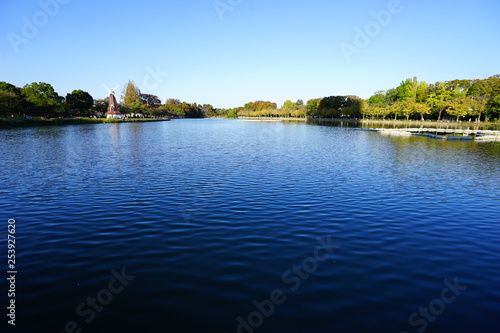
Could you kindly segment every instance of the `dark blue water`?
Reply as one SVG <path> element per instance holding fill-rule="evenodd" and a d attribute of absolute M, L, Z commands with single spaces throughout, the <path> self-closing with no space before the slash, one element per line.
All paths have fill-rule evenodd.
<path fill-rule="evenodd" d="M 494 143 L 436 141 L 420 137 L 390 137 L 349 128 L 286 123 L 264 123 L 229 120 L 177 120 L 169 122 L 134 124 L 109 124 L 0 130 L 0 200 L 2 227 L 2 276 L 7 274 L 7 219 L 16 220 L 16 332 L 464 332 L 499 332 L 500 318 L 500 144 Z M 2 278 L 2 309 L 6 308 L 6 279 Z M 6 310 L 2 310 L 3 326 L 7 326 Z"/>

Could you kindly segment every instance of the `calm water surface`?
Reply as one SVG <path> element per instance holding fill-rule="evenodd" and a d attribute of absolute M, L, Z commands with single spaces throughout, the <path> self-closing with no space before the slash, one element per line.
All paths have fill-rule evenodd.
<path fill-rule="evenodd" d="M 7 219 L 16 219 L 17 280 L 16 285 L 16 332 L 80 332 L 498 332 L 500 320 L 500 143 L 434 141 L 423 137 L 390 137 L 349 128 L 289 123 L 264 123 L 229 120 L 177 120 L 169 122 L 134 124 L 109 124 L 0 130 L 2 248 L 6 258 Z M 3 309 L 7 284 L 2 280 Z"/>

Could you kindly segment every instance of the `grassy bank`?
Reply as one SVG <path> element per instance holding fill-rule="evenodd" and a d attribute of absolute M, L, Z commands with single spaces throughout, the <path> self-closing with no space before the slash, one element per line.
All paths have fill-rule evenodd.
<path fill-rule="evenodd" d="M 500 130 L 500 122 L 483 122 L 479 123 L 475 122 L 456 122 L 420 121 L 392 120 L 353 119 L 343 118 L 297 118 L 259 117 L 240 117 L 237 119 L 246 120 L 272 120 L 295 121 L 299 121 L 315 123 L 323 123 L 352 124 L 353 126 L 368 127 L 399 128 L 427 128 L 425 127 L 434 128 L 459 129 L 479 129 Z"/>
<path fill-rule="evenodd" d="M 24 127 L 45 126 L 55 126 L 66 125 L 87 124 L 112 123 L 135 122 L 142 122 L 165 121 L 170 119 L 158 118 L 160 119 L 152 118 L 140 118 L 118 119 L 96 118 L 53 118 L 49 119 L 43 118 L 33 118 L 29 119 L 22 117 L 7 117 L 5 118 L 0 118 L 0 129 Z"/>
<path fill-rule="evenodd" d="M 432 128 L 455 129 L 483 129 L 496 130 L 500 129 L 500 122 L 483 122 L 479 123 L 475 122 L 452 122 L 424 121 L 417 121 L 395 120 L 360 120 L 362 127 L 366 127 L 403 128 Z"/>

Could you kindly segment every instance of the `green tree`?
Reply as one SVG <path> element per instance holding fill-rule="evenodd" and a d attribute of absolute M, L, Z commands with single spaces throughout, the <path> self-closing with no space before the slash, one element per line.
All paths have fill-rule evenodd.
<path fill-rule="evenodd" d="M 109 103 L 109 97 L 106 97 L 108 98 L 98 100 L 94 100 L 92 108 L 93 113 L 95 113 L 98 117 L 102 117 L 107 112 L 107 108 Z"/>
<path fill-rule="evenodd" d="M 189 118 L 204 118 L 202 106 L 197 104 L 198 103 L 190 103 L 192 104 L 186 103 L 187 105 L 187 109 L 186 116 Z"/>
<path fill-rule="evenodd" d="M 471 102 L 470 104 L 471 99 L 466 97 L 461 97 L 455 99 L 450 102 L 447 111 L 451 116 L 455 116 L 457 122 L 459 121 L 461 117 L 463 117 L 467 115 L 471 109 Z"/>
<path fill-rule="evenodd" d="M 468 91 L 467 90 L 467 95 L 472 96 L 476 96 L 490 98 L 500 93 L 500 75 L 495 75 L 483 80 L 474 80 L 472 85 Z"/>
<path fill-rule="evenodd" d="M 0 91 L 4 91 L 13 93 L 19 96 L 21 96 L 21 89 L 11 84 L 4 81 L 0 81 Z"/>
<path fill-rule="evenodd" d="M 0 114 L 9 114 L 18 113 L 23 100 L 21 93 L 21 89 L 20 89 L 9 83 L 2 81 L 0 83 Z"/>
<path fill-rule="evenodd" d="M 421 120 L 424 121 L 425 119 L 425 115 L 427 115 L 431 113 L 431 107 L 426 103 L 420 103 L 418 102 L 413 105 L 413 107 L 414 113 L 418 114 L 421 116 Z"/>
<path fill-rule="evenodd" d="M 397 116 L 400 115 L 404 116 L 408 121 L 410 117 L 414 112 L 415 110 L 414 106 L 415 107 L 416 102 L 409 98 L 408 99 L 394 103 L 391 108 L 397 120 Z"/>
<path fill-rule="evenodd" d="M 481 122 L 482 115 L 484 114 L 488 101 L 485 97 L 482 97 L 470 96 L 470 101 L 471 111 L 469 114 L 473 116 L 477 116 L 477 122 Z"/>
<path fill-rule="evenodd" d="M 286 100 L 283 105 L 281 109 L 283 115 L 291 115 L 291 113 L 298 109 L 298 105 L 295 103 L 289 100 Z"/>
<path fill-rule="evenodd" d="M 136 102 L 142 103 L 141 102 L 141 93 L 139 89 L 135 84 L 133 81 L 129 81 L 127 85 L 125 86 L 124 91 L 122 96 L 123 102 L 126 105 L 130 105 Z"/>
<path fill-rule="evenodd" d="M 170 109 L 171 114 L 175 116 L 180 118 L 184 118 L 186 115 L 186 111 L 182 108 L 180 106 L 174 105 Z"/>
<path fill-rule="evenodd" d="M 41 114 L 46 113 L 51 113 L 57 111 L 61 111 L 63 108 L 63 99 L 56 93 L 51 85 L 47 83 L 43 82 L 38 83 L 34 82 L 24 86 L 21 92 L 27 102 L 31 103 L 30 104 L 29 108 L 32 112 Z"/>
<path fill-rule="evenodd" d="M 416 96 L 416 102 L 421 103 L 425 103 L 429 96 L 429 86 L 426 82 L 422 81 L 423 82 L 419 82 L 416 88 L 416 93 L 415 98 Z"/>
<path fill-rule="evenodd" d="M 489 121 L 489 119 L 498 119 L 500 116 L 500 94 L 498 94 L 489 99 L 486 108 L 485 116 L 486 114 L 487 120 L 485 121 Z"/>
<path fill-rule="evenodd" d="M 344 100 L 341 109 L 341 116 L 344 117 L 356 118 L 361 117 L 364 113 L 365 108 L 367 107 L 367 103 L 364 100 L 357 96 L 351 96 L 353 95 L 349 96 L 344 96 Z"/>
<path fill-rule="evenodd" d="M 19 109 L 19 105 L 20 106 L 22 102 L 22 98 L 13 92 L 2 90 L 0 90 L 0 114 L 4 114 L 5 115 L 14 113 L 18 113 Z"/>
<path fill-rule="evenodd" d="M 401 107 L 400 103 L 402 103 L 398 101 L 396 102 L 395 102 L 388 107 L 388 111 L 389 115 L 394 115 L 394 120 L 397 120 L 400 112 L 401 111 Z"/>
<path fill-rule="evenodd" d="M 149 108 L 145 105 L 139 102 L 133 102 L 133 103 L 121 106 L 121 113 L 124 114 L 130 114 L 133 116 L 141 116 L 139 115 L 145 116 L 149 116 L 153 114 L 152 109 Z"/>
<path fill-rule="evenodd" d="M 403 101 L 410 100 L 415 101 L 416 99 L 416 93 L 418 85 L 418 81 L 416 77 L 412 78 L 414 79 L 409 79 L 409 78 L 402 82 L 401 83 L 399 87 L 397 89 L 397 100 L 399 101 Z"/>
<path fill-rule="evenodd" d="M 306 106 L 304 105 L 298 105 L 296 109 L 289 114 L 293 117 L 299 118 L 302 118 L 306 116 Z"/>
<path fill-rule="evenodd" d="M 160 116 L 166 116 L 170 115 L 170 109 L 165 105 L 161 105 L 153 111 L 155 115 Z"/>
<path fill-rule="evenodd" d="M 150 107 L 159 107 L 161 104 L 161 100 L 157 97 L 159 96 L 148 94 L 140 94 L 140 97 L 141 103 L 146 105 Z"/>
<path fill-rule="evenodd" d="M 442 112 L 447 109 L 450 104 L 449 102 L 452 98 L 452 92 L 446 87 L 444 83 L 438 82 L 430 93 L 427 102 L 431 107 L 435 108 L 438 112 L 438 120 L 442 120 Z"/>
<path fill-rule="evenodd" d="M 165 105 L 174 105 L 181 104 L 180 100 L 179 99 L 169 98 L 165 103 Z"/>
<path fill-rule="evenodd" d="M 237 110 L 233 108 L 233 109 L 228 110 L 227 114 L 227 118 L 238 118 L 238 114 Z"/>
<path fill-rule="evenodd" d="M 398 91 L 396 88 L 392 88 L 392 89 L 387 90 L 385 95 L 386 97 L 386 103 L 389 104 L 393 103 L 397 100 L 398 96 Z"/>
<path fill-rule="evenodd" d="M 204 104 L 201 106 L 201 110 L 202 112 L 204 117 L 212 117 L 217 116 L 217 114 L 216 110 L 212 105 L 208 104 Z"/>
<path fill-rule="evenodd" d="M 386 100 L 386 96 L 385 91 L 378 91 L 373 94 L 367 101 L 370 105 L 380 105 L 385 104 Z"/>
<path fill-rule="evenodd" d="M 445 82 L 446 87 L 451 91 L 456 91 L 460 92 L 464 94 L 467 94 L 474 82 L 473 80 L 463 80 L 455 79 L 457 80 L 453 80 Z"/>
<path fill-rule="evenodd" d="M 370 118 L 384 118 L 389 115 L 391 111 L 390 107 L 384 106 L 384 107 L 373 105 L 368 104 L 368 106 L 365 110 L 364 115 Z"/>
<path fill-rule="evenodd" d="M 260 101 L 250 102 L 245 104 L 244 107 L 246 110 L 253 111 L 263 111 L 259 113 L 262 115 L 268 115 L 273 114 L 268 110 L 276 110 L 277 108 L 277 104 L 269 101 L 262 101 L 258 100 Z"/>
<path fill-rule="evenodd" d="M 250 103 L 246 103 L 244 106 L 245 109 L 250 110 L 256 110 L 256 107 L 254 102 L 248 102 Z"/>
<path fill-rule="evenodd" d="M 89 93 L 82 90 L 73 90 L 72 92 L 66 95 L 66 102 L 71 109 L 75 109 L 79 111 L 79 113 L 84 113 L 84 111 L 88 111 L 93 105 L 94 101 L 92 97 Z"/>
<path fill-rule="evenodd" d="M 307 101 L 306 108 L 306 116 L 308 117 L 312 117 L 317 115 L 321 102 L 322 99 L 320 98 L 316 98 L 318 99 L 311 99 Z"/>
<path fill-rule="evenodd" d="M 341 113 L 341 110 L 343 106 L 344 98 L 343 96 L 331 96 L 327 97 L 324 97 L 321 101 L 319 106 L 318 113 L 320 116 L 332 118 L 336 117 L 340 117 Z"/>

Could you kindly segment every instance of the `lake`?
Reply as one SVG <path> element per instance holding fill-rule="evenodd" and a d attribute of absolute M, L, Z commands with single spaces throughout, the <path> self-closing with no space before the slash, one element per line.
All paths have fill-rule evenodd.
<path fill-rule="evenodd" d="M 3 274 L 7 276 L 7 221 L 16 220 L 16 332 L 346 332 L 496 332 L 500 324 L 500 143 L 439 141 L 421 137 L 392 137 L 346 127 L 279 122 L 273 123 L 215 119 L 196 119 L 165 122 L 106 124 L 27 128 L 0 131 L 2 239 L 4 257 Z M 2 282 L 4 328 L 8 285 Z"/>

